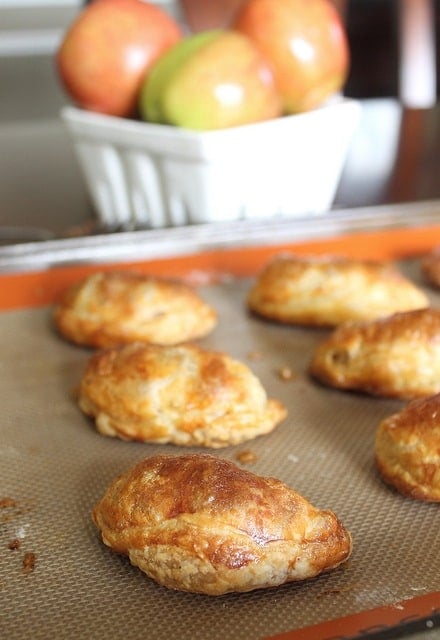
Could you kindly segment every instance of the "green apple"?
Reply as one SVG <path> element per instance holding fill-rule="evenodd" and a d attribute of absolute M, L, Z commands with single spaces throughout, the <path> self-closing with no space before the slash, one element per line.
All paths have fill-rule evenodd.
<path fill-rule="evenodd" d="M 163 112 L 162 97 L 175 72 L 192 57 L 195 52 L 201 47 L 218 37 L 218 31 L 208 31 L 202 32 L 195 36 L 185 38 L 179 47 L 172 47 L 169 51 L 167 56 L 163 55 L 150 71 L 150 77 L 148 83 L 146 82 L 141 90 L 140 99 L 140 106 L 143 117 L 151 122 L 162 123 L 166 122 L 166 118 Z"/>
<path fill-rule="evenodd" d="M 143 119 L 152 122 L 173 125 L 195 130 L 208 130 L 225 128 L 274 118 L 281 115 L 281 99 L 275 86 L 274 78 L 268 63 L 248 37 L 231 30 L 210 30 L 187 36 L 165 52 L 153 66 L 141 89 L 139 99 L 139 111 Z"/>

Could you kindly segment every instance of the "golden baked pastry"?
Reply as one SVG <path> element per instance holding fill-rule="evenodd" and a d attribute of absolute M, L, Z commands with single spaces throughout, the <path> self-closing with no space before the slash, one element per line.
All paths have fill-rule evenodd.
<path fill-rule="evenodd" d="M 95 273 L 70 287 L 63 295 L 54 312 L 55 323 L 61 335 L 77 344 L 101 348 L 136 341 L 159 344 L 175 344 L 195 339 L 206 335 L 213 329 L 217 321 L 216 312 L 190 287 L 183 283 L 155 278 L 140 273 L 119 271 Z"/>
<path fill-rule="evenodd" d="M 331 256 L 303 256 L 286 255 L 277 257 L 266 266 L 256 280 L 249 293 L 247 302 L 250 310 L 258 315 L 281 323 L 296 324 L 308 326 L 333 327 L 350 320 L 367 320 L 385 316 L 395 312 L 428 307 L 429 302 L 425 293 L 408 280 L 392 265 L 383 263 Z"/>
<path fill-rule="evenodd" d="M 440 393 L 427 398 L 417 399 L 411 402 L 399 412 L 383 420 L 377 430 L 375 442 L 375 457 L 378 470 L 383 479 L 398 490 L 402 494 L 418 500 L 440 502 Z"/>
<path fill-rule="evenodd" d="M 277 479 L 261 477 L 238 467 L 231 462 L 206 454 L 192 454 L 180 456 L 159 455 L 145 459 L 113 482 L 93 511 L 93 519 L 100 531 L 104 543 L 116 551 L 128 555 L 132 564 L 137 566 L 155 581 L 171 589 L 213 595 L 277 586 L 287 582 L 302 580 L 337 567 L 349 557 L 352 546 L 350 534 L 331 511 L 317 509 L 300 495 Z"/>
<path fill-rule="evenodd" d="M 242 363 L 221 352 L 204 350 L 195 345 L 163 346 L 134 343 L 122 347 L 96 352 L 91 358 L 80 384 L 78 403 L 83 412 L 95 418 L 96 427 L 102 434 L 130 440 L 217 448 L 237 444 L 273 430 L 286 415 L 286 409 L 279 401 L 268 398 L 258 378 Z"/>
<path fill-rule="evenodd" d="M 310 366 L 310 374 L 326 385 L 344 389 L 359 390 L 373 395 L 405 399 L 410 399 L 434 394 L 440 391 L 440 309 L 424 309 L 399 313 L 373 321 L 346 323 L 336 328 L 331 335 L 317 346 L 313 355 Z"/>
<path fill-rule="evenodd" d="M 435 287 L 440 287 L 440 249 L 436 249 L 426 255 L 422 258 L 420 263 L 421 267 L 422 274 L 427 282 L 431 285 Z"/>

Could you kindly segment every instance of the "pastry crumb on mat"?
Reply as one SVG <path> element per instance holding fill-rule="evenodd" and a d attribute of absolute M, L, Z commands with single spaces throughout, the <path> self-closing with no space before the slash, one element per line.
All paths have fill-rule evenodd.
<path fill-rule="evenodd" d="M 248 449 L 238 452 L 236 455 L 236 460 L 242 464 L 250 464 L 255 462 L 259 459 L 258 458 L 257 454 L 253 451 Z"/>
<path fill-rule="evenodd" d="M 26 552 L 23 557 L 23 567 L 24 573 L 28 574 L 33 572 L 35 568 L 36 564 L 36 554 L 32 552 Z"/>

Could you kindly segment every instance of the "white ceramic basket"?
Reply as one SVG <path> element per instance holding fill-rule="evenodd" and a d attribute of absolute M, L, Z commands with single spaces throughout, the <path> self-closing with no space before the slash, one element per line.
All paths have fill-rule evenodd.
<path fill-rule="evenodd" d="M 338 99 L 311 112 L 218 131 L 196 132 L 175 127 L 147 123 L 103 115 L 71 107 L 62 108 L 61 116 L 72 138 L 86 182 L 99 218 L 104 227 L 141 228 L 155 228 L 257 217 L 294 216 L 326 213 L 332 205 L 352 135 L 358 123 L 360 112 L 359 102 L 349 99 Z"/>

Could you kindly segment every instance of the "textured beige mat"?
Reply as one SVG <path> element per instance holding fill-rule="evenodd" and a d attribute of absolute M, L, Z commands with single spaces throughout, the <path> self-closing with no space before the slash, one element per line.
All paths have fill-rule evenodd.
<path fill-rule="evenodd" d="M 5 312 L 0 315 L 0 637 L 7 639 L 88 638 L 168 640 L 252 640 L 440 590 L 440 508 L 401 497 L 382 484 L 374 469 L 372 449 L 375 430 L 380 420 L 402 407 L 403 403 L 321 388 L 306 376 L 311 351 L 326 332 L 277 326 L 248 316 L 243 305 L 249 280 L 233 281 L 201 288 L 200 293 L 218 309 L 221 322 L 213 334 L 200 343 L 226 351 L 247 363 L 261 379 L 269 394 L 283 401 L 289 409 L 288 419 L 273 433 L 237 447 L 215 450 L 214 454 L 238 462 L 239 453 L 249 449 L 257 458 L 245 468 L 261 474 L 276 476 L 306 496 L 316 506 L 332 509 L 352 532 L 355 550 L 349 562 L 338 570 L 305 583 L 288 585 L 277 589 L 212 598 L 169 591 L 155 584 L 122 556 L 114 554 L 100 542 L 89 513 L 111 480 L 143 457 L 158 452 L 183 452 L 177 447 L 122 442 L 99 435 L 75 405 L 72 393 L 91 352 L 62 342 L 51 326 L 50 308 Z M 420 281 L 416 262 L 403 265 L 415 281 Z M 278 371 L 288 366 L 294 374 L 291 380 L 283 380 Z M 440 304 L 440 296 L 430 291 L 432 302 Z"/>

